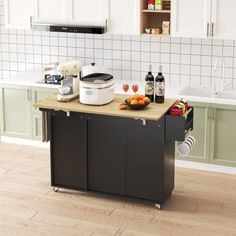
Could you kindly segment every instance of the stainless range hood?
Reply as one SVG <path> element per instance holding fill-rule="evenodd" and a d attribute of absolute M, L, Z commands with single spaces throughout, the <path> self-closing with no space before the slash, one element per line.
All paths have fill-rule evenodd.
<path fill-rule="evenodd" d="M 76 33 L 80 33 L 97 34 L 103 34 L 107 31 L 105 31 L 105 27 L 99 26 L 63 26 L 51 25 L 49 29 L 52 32 L 59 32 Z"/>
<path fill-rule="evenodd" d="M 103 34 L 107 32 L 107 21 L 106 19 L 105 26 L 85 26 L 67 25 L 60 25 L 45 23 L 36 23 L 31 20 L 31 28 L 32 30 L 43 31 L 57 32 L 74 33 L 78 33 L 97 34 Z"/>

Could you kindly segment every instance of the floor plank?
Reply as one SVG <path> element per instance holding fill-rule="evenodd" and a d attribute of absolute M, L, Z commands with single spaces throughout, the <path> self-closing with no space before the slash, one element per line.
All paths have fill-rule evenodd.
<path fill-rule="evenodd" d="M 171 197 L 167 202 L 163 211 L 159 211 L 154 207 L 153 203 L 97 193 L 79 192 L 61 189 L 59 193 L 54 193 L 50 186 L 50 171 L 49 150 L 10 144 L 0 144 L 0 236 L 23 235 L 21 236 L 54 235 L 68 236 L 73 235 L 110 236 L 187 236 L 192 235 L 217 236 L 228 235 L 236 236 L 236 176 L 224 174 L 180 168 L 176 168 L 176 187 Z"/>

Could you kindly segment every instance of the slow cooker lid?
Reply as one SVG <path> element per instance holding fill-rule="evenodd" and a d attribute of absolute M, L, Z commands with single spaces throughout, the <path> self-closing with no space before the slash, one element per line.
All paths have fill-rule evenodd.
<path fill-rule="evenodd" d="M 94 73 L 90 74 L 81 78 L 81 81 L 85 82 L 94 83 L 102 83 L 107 82 L 113 79 L 113 76 L 109 74 L 101 73 Z"/>

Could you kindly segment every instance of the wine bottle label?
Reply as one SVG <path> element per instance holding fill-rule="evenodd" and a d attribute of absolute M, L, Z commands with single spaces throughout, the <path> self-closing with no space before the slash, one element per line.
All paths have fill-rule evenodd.
<path fill-rule="evenodd" d="M 154 81 L 148 81 L 146 82 L 145 91 L 145 95 L 154 95 Z"/>
<path fill-rule="evenodd" d="M 165 92 L 165 83 L 163 82 L 156 82 L 155 89 L 155 95 L 158 96 L 164 96 Z"/>

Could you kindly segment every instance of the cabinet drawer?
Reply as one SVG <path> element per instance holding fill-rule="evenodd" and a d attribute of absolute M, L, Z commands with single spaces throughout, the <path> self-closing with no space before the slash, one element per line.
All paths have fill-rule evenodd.
<path fill-rule="evenodd" d="M 186 131 L 194 129 L 193 128 L 193 112 L 194 114 L 193 108 L 189 108 L 189 111 L 183 116 L 178 116 L 166 115 L 165 120 L 165 136 L 166 140 L 184 141 L 185 139 Z"/>

